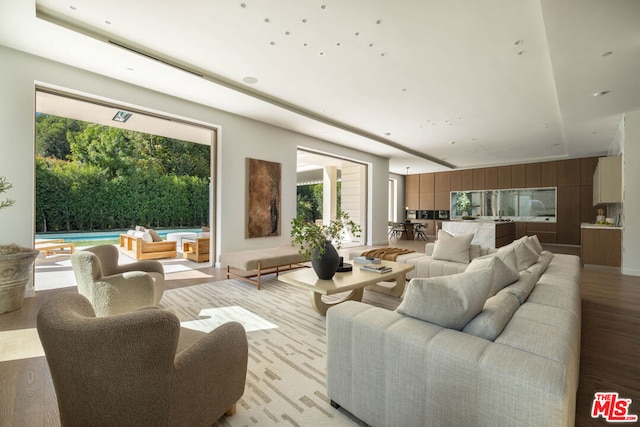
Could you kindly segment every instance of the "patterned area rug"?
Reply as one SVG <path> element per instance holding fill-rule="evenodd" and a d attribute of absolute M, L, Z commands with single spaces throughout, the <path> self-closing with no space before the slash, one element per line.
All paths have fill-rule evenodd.
<path fill-rule="evenodd" d="M 309 293 L 280 282 L 273 275 L 264 277 L 261 290 L 240 280 L 230 280 L 165 291 L 161 306 L 172 309 L 186 326 L 206 330 L 208 322 L 210 328 L 223 321 L 237 320 L 244 324 L 247 331 L 249 350 L 247 381 L 244 395 L 238 403 L 237 413 L 231 417 L 223 417 L 215 426 L 268 426 L 275 425 L 298 426 L 357 426 L 363 424 L 346 412 L 331 407 L 326 388 L 326 319 L 311 308 Z M 401 301 L 397 298 L 366 291 L 362 301 L 393 310 Z"/>

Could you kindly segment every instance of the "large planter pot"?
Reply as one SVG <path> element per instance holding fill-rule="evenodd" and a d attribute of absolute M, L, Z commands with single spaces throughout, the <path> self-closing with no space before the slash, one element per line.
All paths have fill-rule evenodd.
<path fill-rule="evenodd" d="M 319 279 L 326 280 L 332 279 L 339 265 L 340 261 L 339 256 L 337 251 L 330 241 L 325 241 L 325 251 L 320 257 L 319 253 L 319 249 L 315 249 L 312 254 L 311 260 L 312 266 Z"/>
<path fill-rule="evenodd" d="M 32 266 L 39 253 L 36 249 L 31 251 L 23 252 L 14 254 L 0 255 L 0 314 L 10 312 L 22 308 L 26 286 L 32 276 Z"/>

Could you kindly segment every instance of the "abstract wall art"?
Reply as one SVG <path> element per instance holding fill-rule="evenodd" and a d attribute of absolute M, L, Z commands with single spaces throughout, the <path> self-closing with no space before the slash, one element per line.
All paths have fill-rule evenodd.
<path fill-rule="evenodd" d="M 279 236 L 281 232 L 281 164 L 279 163 L 247 158 L 247 238 L 274 236 Z"/>

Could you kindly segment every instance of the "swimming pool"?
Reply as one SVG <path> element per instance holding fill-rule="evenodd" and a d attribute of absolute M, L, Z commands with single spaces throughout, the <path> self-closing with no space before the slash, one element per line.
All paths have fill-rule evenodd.
<path fill-rule="evenodd" d="M 67 242 L 99 240 L 104 240 L 119 239 L 120 234 L 126 234 L 127 230 L 111 230 L 113 231 L 91 232 L 78 232 L 56 233 L 38 233 L 35 235 L 35 239 L 63 239 Z M 198 233 L 202 232 L 202 228 L 182 228 L 178 229 L 155 229 L 162 238 L 166 239 L 167 233 L 180 232 L 191 232 Z"/>

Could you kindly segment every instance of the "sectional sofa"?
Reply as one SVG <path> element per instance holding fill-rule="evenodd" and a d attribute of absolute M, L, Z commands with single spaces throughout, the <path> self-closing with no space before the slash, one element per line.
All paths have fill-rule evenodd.
<path fill-rule="evenodd" d="M 392 311 L 357 302 L 346 302 L 330 309 L 327 314 L 328 393 L 333 405 L 342 407 L 371 426 L 540 426 L 574 426 L 575 402 L 579 376 L 581 314 L 579 257 L 544 252 L 537 241 L 526 237 L 504 248 L 471 261 L 462 273 L 425 279 L 411 279 L 399 308 Z"/>

